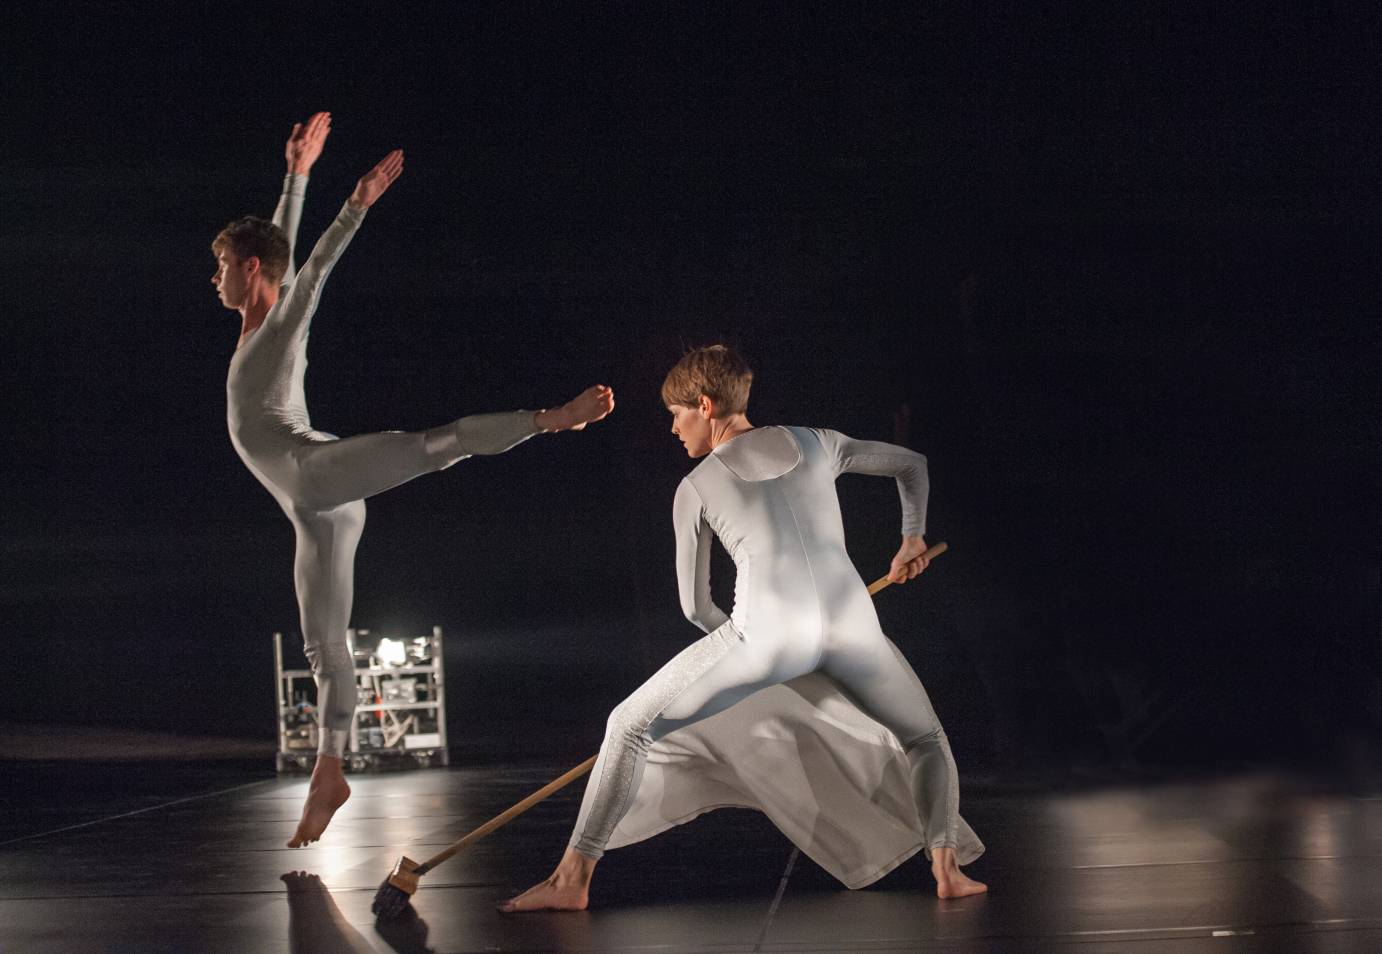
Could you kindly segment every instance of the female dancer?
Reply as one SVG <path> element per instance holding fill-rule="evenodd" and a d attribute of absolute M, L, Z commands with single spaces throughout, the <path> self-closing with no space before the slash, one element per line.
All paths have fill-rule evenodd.
<path fill-rule="evenodd" d="M 902 542 L 888 576 L 902 583 L 926 569 L 924 530 L 928 485 L 924 456 L 894 445 L 853 440 L 833 431 L 793 427 L 754 428 L 745 416 L 752 373 L 738 353 L 719 345 L 690 351 L 666 376 L 661 398 L 673 416 L 672 430 L 692 458 L 706 458 L 681 482 L 674 505 L 680 597 L 685 616 L 709 634 L 684 650 L 613 711 L 567 850 L 552 876 L 501 906 L 504 911 L 585 909 L 595 865 L 637 794 L 649 748 L 670 733 L 714 716 L 754 693 L 818 670 L 839 684 L 859 707 L 897 736 L 910 764 L 910 785 L 941 898 L 983 893 L 987 887 L 960 872 L 955 852 L 961 838 L 957 773 L 946 737 L 919 680 L 880 628 L 870 597 L 846 553 L 835 479 L 846 471 L 895 477 L 903 500 Z M 710 599 L 708 572 L 712 531 L 736 561 L 734 614 L 727 616 Z"/>
<path fill-rule="evenodd" d="M 227 379 L 229 432 L 240 458 L 280 505 L 296 530 L 295 583 L 305 650 L 318 687 L 319 749 L 301 819 L 287 846 L 300 847 L 317 840 L 351 793 L 342 769 L 356 702 L 355 665 L 346 640 L 353 595 L 354 558 L 365 520 L 365 498 L 473 455 L 499 454 L 538 433 L 579 429 L 608 415 L 615 404 L 612 389 L 595 385 L 559 409 L 475 415 L 423 432 L 383 432 L 340 439 L 311 427 L 304 390 L 308 330 L 326 278 L 372 206 L 402 172 L 403 152 L 395 149 L 363 177 L 298 274 L 293 274 L 292 253 L 308 175 L 330 131 L 330 114 L 323 112 L 294 127 L 286 149 L 288 172 L 273 223 L 249 216 L 230 223 L 212 243 L 219 266 L 212 280 L 224 305 L 242 315 L 241 333 Z"/>

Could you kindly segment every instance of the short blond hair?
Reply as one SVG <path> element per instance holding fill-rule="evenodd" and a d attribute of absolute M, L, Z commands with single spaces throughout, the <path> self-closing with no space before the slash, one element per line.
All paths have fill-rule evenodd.
<path fill-rule="evenodd" d="M 217 235 L 212 244 L 212 253 L 218 255 L 228 248 L 237 258 L 244 260 L 254 256 L 259 258 L 261 271 L 273 284 L 278 284 L 286 274 L 291 254 L 290 244 L 284 231 L 273 222 L 254 216 L 245 216 L 230 223 Z"/>
<path fill-rule="evenodd" d="M 712 399 L 722 415 L 746 412 L 753 374 L 743 357 L 736 351 L 721 343 L 689 350 L 668 373 L 661 387 L 661 397 L 665 406 L 695 407 L 702 393 Z"/>

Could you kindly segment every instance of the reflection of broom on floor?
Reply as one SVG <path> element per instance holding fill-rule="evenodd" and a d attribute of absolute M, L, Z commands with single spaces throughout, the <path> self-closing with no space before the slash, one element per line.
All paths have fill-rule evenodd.
<path fill-rule="evenodd" d="M 381 920 L 398 917 L 407 907 L 411 897 L 418 889 L 420 877 L 450 858 L 590 771 L 594 766 L 597 756 L 593 756 L 464 836 L 420 865 L 405 856 L 401 857 L 376 893 L 371 909 Z M 949 547 L 942 541 L 929 548 L 923 555 L 929 561 L 944 553 Z M 885 575 L 868 587 L 869 594 L 874 595 L 893 582 Z"/>

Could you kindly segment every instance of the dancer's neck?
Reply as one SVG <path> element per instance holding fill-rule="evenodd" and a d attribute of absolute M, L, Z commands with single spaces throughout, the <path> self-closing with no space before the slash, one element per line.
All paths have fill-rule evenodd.
<path fill-rule="evenodd" d="M 245 342 L 263 323 L 268 313 L 278 301 L 278 288 L 261 288 L 251 292 L 246 302 L 239 310 L 242 317 L 242 328 L 237 347 Z"/>
<path fill-rule="evenodd" d="M 723 418 L 710 418 L 711 427 L 709 440 L 711 450 L 754 428 L 744 413 L 737 413 Z"/>

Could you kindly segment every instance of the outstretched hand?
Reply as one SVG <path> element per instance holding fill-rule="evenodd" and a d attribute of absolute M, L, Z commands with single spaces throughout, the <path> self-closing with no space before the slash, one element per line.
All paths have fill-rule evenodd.
<path fill-rule="evenodd" d="M 403 167 L 403 151 L 395 148 L 369 172 L 359 180 L 349 199 L 350 203 L 356 207 L 369 209 L 401 174 Z"/>
<path fill-rule="evenodd" d="M 929 565 L 929 561 L 924 555 L 928 547 L 922 536 L 903 536 L 901 547 L 893 559 L 887 577 L 895 583 L 903 583 L 924 571 Z"/>
<path fill-rule="evenodd" d="M 292 174 L 307 175 L 322 151 L 325 140 L 330 132 L 331 113 L 323 111 L 316 113 L 305 123 L 295 123 L 285 149 L 288 171 Z"/>

